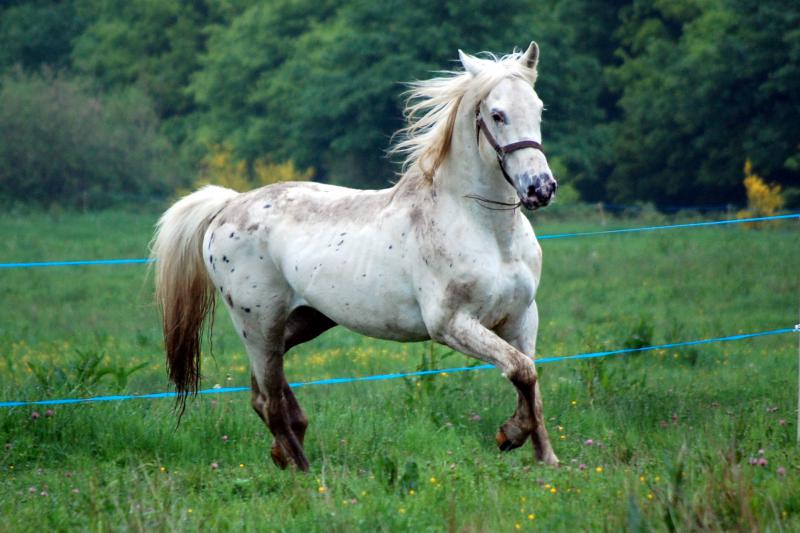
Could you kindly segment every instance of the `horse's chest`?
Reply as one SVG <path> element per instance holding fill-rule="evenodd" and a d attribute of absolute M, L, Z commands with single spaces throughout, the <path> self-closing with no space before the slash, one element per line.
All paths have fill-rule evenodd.
<path fill-rule="evenodd" d="M 490 261 L 485 264 L 484 268 L 451 280 L 446 287 L 445 305 L 455 309 L 467 310 L 488 328 L 493 329 L 510 318 L 521 316 L 532 304 L 535 296 L 538 279 L 533 270 L 521 261 L 495 265 L 491 268 Z"/>
<path fill-rule="evenodd" d="M 498 321 L 509 315 L 516 315 L 523 312 L 530 307 L 534 299 L 537 282 L 531 270 L 524 265 L 518 264 L 512 268 L 508 267 L 504 270 L 500 270 L 501 274 L 486 280 L 484 284 L 486 289 L 483 298 L 483 302 L 477 302 L 484 307 L 484 317 L 490 322 L 499 315 Z"/>

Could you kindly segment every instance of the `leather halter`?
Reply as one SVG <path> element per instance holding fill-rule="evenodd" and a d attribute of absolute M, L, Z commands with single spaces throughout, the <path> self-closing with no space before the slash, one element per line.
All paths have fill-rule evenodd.
<path fill-rule="evenodd" d="M 476 137 L 476 143 L 479 144 L 481 131 L 483 133 L 487 141 L 496 153 L 499 165 L 504 177 L 508 183 L 515 187 L 513 182 L 507 172 L 504 164 L 506 155 L 515 151 L 526 148 L 533 148 L 545 153 L 542 144 L 532 139 L 526 139 L 514 142 L 504 146 L 500 145 L 489 130 L 481 115 L 479 104 L 475 111 Z"/>

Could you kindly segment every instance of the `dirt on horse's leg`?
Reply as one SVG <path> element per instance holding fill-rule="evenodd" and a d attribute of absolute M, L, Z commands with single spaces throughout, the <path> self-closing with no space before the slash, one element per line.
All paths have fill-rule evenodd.
<path fill-rule="evenodd" d="M 537 379 L 533 387 L 533 391 L 532 412 L 534 420 L 534 428 L 532 434 L 532 439 L 535 452 L 537 459 L 549 465 L 558 465 L 559 461 L 553 450 L 545 424 L 543 415 L 542 398 L 540 391 L 539 384 Z"/>
<path fill-rule="evenodd" d="M 267 398 L 265 394 L 260 389 L 254 374 L 251 373 L 251 385 L 252 391 L 251 404 L 255 412 L 262 420 L 269 430 L 269 425 L 266 414 Z M 276 439 L 273 439 L 273 443 L 271 446 L 271 458 L 278 468 L 285 469 L 289 464 L 287 457 L 283 452 L 281 447 Z M 303 438 L 302 436 L 298 439 L 302 445 Z M 290 427 L 292 425 L 290 420 Z"/>
<path fill-rule="evenodd" d="M 530 371 L 522 374 L 513 381 L 519 395 L 517 409 L 510 419 L 501 428 L 497 435 L 498 445 L 503 449 L 512 449 L 523 444 L 517 435 L 519 427 L 529 427 L 537 460 L 553 465 L 558 464 L 558 459 L 553 451 L 546 428 L 542 411 L 542 401 L 535 364 L 530 362 Z M 537 307 L 534 301 L 525 313 L 516 320 L 506 322 L 497 333 L 522 353 L 532 358 L 535 354 L 539 320 Z"/>
<path fill-rule="evenodd" d="M 308 419 L 298 402 L 288 383 L 284 380 L 283 392 L 286 410 L 288 416 L 290 431 L 292 432 L 302 448 L 304 442 L 304 438 L 308 424 Z M 284 470 L 288 465 L 288 459 L 277 439 L 275 439 L 271 447 L 271 456 L 275 464 Z"/>
<path fill-rule="evenodd" d="M 288 387 L 283 370 L 283 354 L 276 352 L 266 354 L 266 366 L 261 389 L 266 389 L 266 404 L 264 410 L 268 426 L 275 439 L 271 452 L 273 459 L 278 466 L 283 467 L 290 461 L 301 471 L 309 471 L 309 464 L 302 446 L 302 441 L 293 430 L 290 412 L 296 411 L 289 405 L 293 404 L 299 408 L 293 394 Z M 304 420 L 299 420 L 299 427 L 308 423 Z M 302 427 L 302 434 L 304 437 L 305 427 Z"/>
<path fill-rule="evenodd" d="M 523 394 L 518 391 L 518 398 L 517 407 L 513 415 L 505 422 L 500 427 L 495 437 L 497 444 L 501 451 L 509 451 L 522 446 L 530 435 L 533 424 L 527 402 Z"/>
<path fill-rule="evenodd" d="M 299 407 L 286 381 L 283 369 L 283 346 L 282 341 L 270 343 L 266 338 L 262 343 L 251 340 L 245 342 L 251 362 L 252 404 L 254 410 L 265 423 L 274 437 L 274 442 L 271 448 L 271 456 L 277 466 L 285 468 L 292 463 L 300 470 L 307 472 L 309 465 L 302 447 L 302 439 L 296 435 L 292 427 L 292 415 L 297 415 Z M 305 433 L 305 415 L 294 420 L 294 426 L 302 429 L 301 435 Z M 281 349 L 275 348 L 276 343 Z"/>
<path fill-rule="evenodd" d="M 314 309 L 306 306 L 302 306 L 294 310 L 288 317 L 284 331 L 284 354 L 297 345 L 312 340 L 337 324 Z M 282 376 L 282 387 L 284 400 L 290 428 L 302 447 L 309 421 L 284 376 Z M 288 465 L 288 460 L 277 440 L 274 440 L 271 450 L 271 455 L 273 460 L 279 467 L 284 468 Z M 257 388 L 257 383 L 253 380 L 254 392 Z M 258 409 L 264 407 L 257 407 L 254 402 L 254 408 Z"/>
<path fill-rule="evenodd" d="M 518 391 L 520 400 L 517 411 L 510 421 L 515 420 L 523 410 L 527 412 L 525 417 L 529 424 L 536 459 L 550 465 L 558 465 L 559 461 L 553 450 L 545 425 L 542 410 L 542 401 L 535 367 L 531 365 L 532 372 L 523 372 L 510 378 Z M 503 426 L 499 432 L 503 433 Z"/>

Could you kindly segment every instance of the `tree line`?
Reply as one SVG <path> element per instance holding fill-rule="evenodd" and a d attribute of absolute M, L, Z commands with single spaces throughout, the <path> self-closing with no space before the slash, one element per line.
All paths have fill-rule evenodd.
<path fill-rule="evenodd" d="M 542 49 L 537 91 L 546 104 L 543 131 L 551 165 L 562 183 L 571 184 L 585 201 L 647 201 L 662 205 L 742 204 L 745 196 L 742 180 L 745 160 L 767 181 L 779 183 L 796 199 L 800 169 L 800 3 L 787 0 L 462 0 L 458 1 L 372 0 L 190 0 L 170 2 L 151 0 L 12 0 L 0 3 L 0 194 L 4 199 L 67 203 L 123 195 L 165 194 L 190 185 L 217 151 L 252 170 L 255 161 L 293 162 L 297 169 L 314 169 L 315 179 L 359 187 L 384 187 L 395 178 L 398 166 L 384 155 L 393 134 L 402 124 L 403 82 L 430 77 L 437 70 L 458 68 L 456 50 L 506 53 L 535 39 Z"/>

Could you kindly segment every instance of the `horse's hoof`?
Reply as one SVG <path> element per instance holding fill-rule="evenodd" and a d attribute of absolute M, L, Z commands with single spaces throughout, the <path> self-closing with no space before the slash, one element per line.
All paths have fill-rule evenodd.
<path fill-rule="evenodd" d="M 542 461 L 545 465 L 550 466 L 557 467 L 561 466 L 558 458 L 554 453 L 550 453 L 544 457 Z"/>
<path fill-rule="evenodd" d="M 528 436 L 528 434 L 511 425 L 507 425 L 500 428 L 496 435 L 496 443 L 501 451 L 506 452 L 518 448 L 523 445 Z"/>

